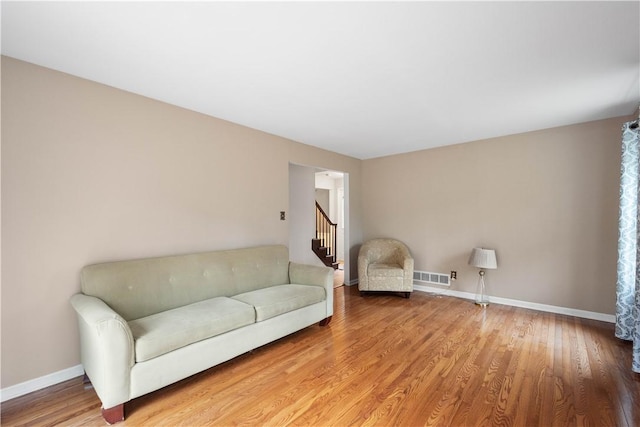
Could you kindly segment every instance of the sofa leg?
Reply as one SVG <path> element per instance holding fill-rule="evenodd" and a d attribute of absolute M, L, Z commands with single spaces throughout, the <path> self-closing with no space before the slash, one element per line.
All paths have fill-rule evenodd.
<path fill-rule="evenodd" d="M 108 409 L 102 408 L 102 415 L 106 422 L 111 425 L 119 422 L 124 420 L 124 404 L 121 404 Z"/>
<path fill-rule="evenodd" d="M 407 299 L 409 299 L 411 295 L 411 292 L 404 292 L 404 297 Z"/>
<path fill-rule="evenodd" d="M 332 316 L 330 316 L 320 321 L 319 324 L 321 326 L 327 326 L 330 322 L 332 318 Z"/>

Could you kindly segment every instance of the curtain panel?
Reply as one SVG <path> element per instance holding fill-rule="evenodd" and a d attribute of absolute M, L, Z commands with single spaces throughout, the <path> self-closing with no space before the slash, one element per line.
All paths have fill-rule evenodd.
<path fill-rule="evenodd" d="M 616 337 L 633 342 L 632 358 L 632 371 L 640 373 L 640 247 L 638 243 L 640 239 L 640 210 L 638 209 L 640 185 L 640 140 L 638 127 L 637 121 L 625 123 L 622 128 L 622 147 L 619 230 L 616 296 L 616 318 L 615 333 Z"/>

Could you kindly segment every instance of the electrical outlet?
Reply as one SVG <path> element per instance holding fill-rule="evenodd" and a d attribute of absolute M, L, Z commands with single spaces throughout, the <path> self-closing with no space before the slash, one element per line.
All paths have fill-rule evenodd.
<path fill-rule="evenodd" d="M 450 273 L 450 278 L 452 281 L 457 279 L 457 271 L 452 270 Z"/>
<path fill-rule="evenodd" d="M 286 216 L 285 211 L 280 211 L 280 220 L 284 221 L 286 218 Z"/>

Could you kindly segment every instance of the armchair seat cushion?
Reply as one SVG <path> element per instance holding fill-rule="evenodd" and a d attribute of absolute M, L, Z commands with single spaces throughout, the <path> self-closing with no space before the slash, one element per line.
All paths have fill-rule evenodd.
<path fill-rule="evenodd" d="M 404 271 L 401 266 L 394 264 L 379 263 L 375 263 L 369 265 L 368 271 L 369 277 L 375 276 L 388 277 L 398 277 L 402 278 L 404 274 Z"/>
<path fill-rule="evenodd" d="M 294 284 L 285 284 L 248 292 L 233 296 L 234 299 L 255 307 L 256 319 L 257 322 L 263 321 L 279 315 L 288 312 L 326 300 L 326 293 L 325 289 L 319 286 L 310 286 Z"/>
<path fill-rule="evenodd" d="M 255 322 L 255 312 L 252 306 L 227 297 L 217 297 L 145 317 L 128 322 L 134 338 L 135 356 L 135 362 L 142 362 L 196 342 L 251 324 Z"/>

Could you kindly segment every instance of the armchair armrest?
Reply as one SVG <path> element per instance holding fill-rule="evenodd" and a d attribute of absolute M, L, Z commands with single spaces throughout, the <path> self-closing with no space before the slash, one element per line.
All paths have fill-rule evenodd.
<path fill-rule="evenodd" d="M 414 261 L 412 257 L 407 257 L 403 259 L 402 265 L 404 270 L 411 270 L 411 272 L 414 268 Z"/>
<path fill-rule="evenodd" d="M 134 355 L 134 343 L 133 336 L 127 322 L 100 299 L 82 294 L 77 294 L 71 297 L 71 303 L 77 314 L 80 334 L 81 360 L 85 371 L 92 383 L 96 392 L 101 400 L 104 408 L 110 408 L 130 400 L 130 371 L 135 362 Z"/>
<path fill-rule="evenodd" d="M 409 284 L 413 284 L 414 261 L 414 260 L 411 256 L 408 256 L 404 258 L 403 263 L 404 277 L 405 283 Z"/>
<path fill-rule="evenodd" d="M 305 285 L 310 285 L 321 286 L 325 288 L 327 300 L 327 317 L 332 316 L 333 312 L 333 269 L 329 267 L 325 267 L 289 262 L 289 275 L 290 283 Z"/>
<path fill-rule="evenodd" d="M 368 273 L 368 269 L 370 261 L 369 256 L 361 253 L 358 257 L 358 285 L 360 290 L 369 290 Z"/>

